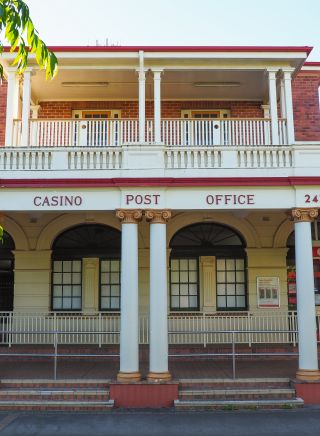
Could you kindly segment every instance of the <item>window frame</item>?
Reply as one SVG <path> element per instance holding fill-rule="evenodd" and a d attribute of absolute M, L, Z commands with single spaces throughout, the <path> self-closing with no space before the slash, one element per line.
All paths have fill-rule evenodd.
<path fill-rule="evenodd" d="M 51 311 L 54 312 L 64 312 L 69 313 L 82 312 L 83 300 L 82 302 L 83 296 L 83 265 L 82 258 L 63 258 L 65 259 L 59 258 L 53 258 L 51 264 Z M 78 261 L 80 262 L 81 289 L 81 292 L 80 297 L 76 298 L 80 298 L 81 305 L 80 309 L 65 308 L 54 308 L 54 299 L 57 297 L 54 297 L 54 273 L 55 275 L 54 266 L 54 262 L 66 262 L 69 261 L 71 262 Z M 63 304 L 63 289 L 61 298 Z M 63 283 L 61 283 L 62 288 L 63 287 Z M 72 270 L 70 273 L 73 274 Z M 71 296 L 71 301 L 73 297 Z M 63 274 L 63 271 L 60 273 Z"/>
<path fill-rule="evenodd" d="M 104 258 L 99 258 L 99 311 L 102 312 L 120 312 L 121 310 L 121 258 L 115 257 L 107 257 L 109 258 L 102 257 Z M 120 289 L 119 294 L 119 308 L 115 309 L 110 308 L 108 309 L 102 309 L 101 298 L 102 300 L 102 286 L 101 273 L 102 275 L 101 262 L 104 261 L 114 261 L 112 260 L 120 262 L 119 263 L 119 272 L 118 270 L 119 276 L 119 282 L 118 284 Z M 110 292 L 110 297 L 105 297 L 111 299 L 111 294 Z"/>
<path fill-rule="evenodd" d="M 171 257 L 170 260 L 170 290 L 169 294 L 170 304 L 170 312 L 196 312 L 200 311 L 200 285 L 199 256 L 193 257 L 195 256 L 183 256 L 181 257 Z M 197 275 L 197 307 L 187 308 L 177 308 L 172 306 L 172 284 L 177 284 L 176 283 L 172 283 L 172 271 L 171 264 L 172 260 L 195 260 L 197 265 L 196 269 Z M 188 302 L 190 297 L 189 291 L 189 288 L 188 289 Z M 180 298 L 181 294 L 180 293 L 180 288 L 179 289 L 179 293 L 178 297 Z M 180 278 L 180 268 L 179 270 L 179 280 Z M 188 277 L 189 275 L 189 269 L 188 271 Z M 180 287 L 180 281 L 178 283 Z M 188 285 L 189 287 L 189 282 L 188 281 Z"/>
<path fill-rule="evenodd" d="M 216 310 L 219 312 L 237 311 L 239 312 L 248 310 L 248 287 L 247 270 L 247 266 L 246 257 L 240 257 L 220 256 L 216 256 L 216 266 L 215 270 L 216 276 Z M 244 276 L 244 282 L 237 282 L 244 285 L 244 291 L 245 305 L 242 307 L 227 306 L 223 308 L 219 307 L 218 302 L 218 297 L 224 296 L 227 303 L 227 294 L 222 295 L 218 295 L 218 284 L 227 284 L 227 282 L 223 283 L 218 283 L 218 260 L 232 260 L 234 261 L 239 260 L 243 260 L 244 264 L 243 268 Z M 237 295 L 236 291 L 237 281 L 235 281 L 235 294 L 231 295 L 235 297 L 235 302 Z M 233 270 L 236 274 L 237 269 Z M 227 272 L 228 270 L 226 269 L 223 271 Z"/>

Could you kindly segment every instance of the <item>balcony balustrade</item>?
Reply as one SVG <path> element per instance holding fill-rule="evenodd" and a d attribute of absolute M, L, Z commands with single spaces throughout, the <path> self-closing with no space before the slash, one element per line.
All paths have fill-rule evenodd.
<path fill-rule="evenodd" d="M 249 119 L 229 118 L 227 119 L 212 119 L 208 120 L 198 119 L 161 119 L 161 144 L 168 147 L 201 147 L 224 146 L 266 146 L 274 144 L 288 145 L 287 135 L 286 120 L 281 118 L 278 122 L 278 137 L 276 142 L 272 140 L 271 119 Z M 139 119 L 107 119 L 103 120 L 71 119 L 58 120 L 38 119 L 32 119 L 30 122 L 28 146 L 33 147 L 116 147 L 124 145 L 140 145 L 139 136 Z M 146 120 L 145 127 L 145 144 L 155 144 L 154 120 Z M 15 120 L 13 126 L 13 147 L 21 147 L 22 125 L 20 120 Z"/>

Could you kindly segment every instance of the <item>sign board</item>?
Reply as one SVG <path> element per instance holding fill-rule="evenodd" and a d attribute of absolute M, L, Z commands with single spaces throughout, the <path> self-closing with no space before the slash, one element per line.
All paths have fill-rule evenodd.
<path fill-rule="evenodd" d="M 257 277 L 257 285 L 258 307 L 262 308 L 264 307 L 268 308 L 273 307 L 280 307 L 280 286 L 278 277 Z"/>

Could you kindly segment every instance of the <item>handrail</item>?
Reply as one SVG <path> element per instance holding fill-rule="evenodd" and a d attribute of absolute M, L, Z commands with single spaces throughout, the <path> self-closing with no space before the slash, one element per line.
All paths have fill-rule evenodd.
<path fill-rule="evenodd" d="M 236 352 L 235 334 L 252 333 L 258 334 L 273 333 L 298 333 L 297 330 L 278 329 L 280 330 L 246 330 L 242 331 L 236 330 L 201 330 L 200 332 L 188 331 L 169 331 L 168 334 L 186 333 L 191 334 L 207 333 L 214 334 L 232 334 L 232 339 L 230 343 L 232 345 L 232 349 L 231 353 L 194 353 L 168 354 L 168 357 L 189 357 L 196 356 L 200 357 L 231 356 L 232 358 L 232 378 L 236 379 L 236 356 L 248 356 L 252 357 L 263 356 L 297 356 L 298 352 L 284 352 L 266 353 L 268 352 L 256 353 L 248 353 Z M 103 333 L 110 334 L 119 334 L 119 331 L 108 331 L 104 332 L 88 331 L 67 331 L 57 330 L 35 331 L 31 330 L 27 331 L 15 330 L 0 330 L 0 334 L 18 334 L 22 333 L 29 334 L 54 334 L 54 340 L 53 344 L 54 348 L 54 353 L 0 353 L 1 356 L 34 357 L 54 357 L 54 372 L 53 379 L 57 380 L 57 373 L 58 357 L 119 357 L 120 355 L 116 353 L 112 354 L 98 354 L 58 353 L 58 334 L 99 334 Z"/>

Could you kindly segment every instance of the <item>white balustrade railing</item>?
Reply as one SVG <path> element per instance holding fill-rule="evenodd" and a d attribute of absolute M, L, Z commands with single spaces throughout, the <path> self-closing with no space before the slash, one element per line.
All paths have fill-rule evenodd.
<path fill-rule="evenodd" d="M 68 169 L 73 170 L 90 170 L 113 169 L 120 169 L 122 161 L 122 150 L 117 147 L 112 148 L 98 149 L 74 150 L 68 152 Z"/>
<path fill-rule="evenodd" d="M 171 147 L 165 149 L 165 168 L 168 169 L 192 169 L 215 168 L 221 168 L 222 160 L 222 151 L 214 148 L 206 148 L 184 147 Z"/>
<path fill-rule="evenodd" d="M 52 170 L 52 153 L 47 151 L 37 150 L 23 149 L 15 150 L 3 148 L 0 153 L 0 170 L 5 170 L 9 171 L 18 170 Z"/>
<path fill-rule="evenodd" d="M 237 331 L 236 342 L 249 344 L 258 343 L 265 344 L 284 343 L 296 345 L 298 341 L 297 332 L 297 318 L 295 312 L 267 313 L 255 313 L 251 312 L 222 314 L 218 313 L 170 313 L 168 317 L 169 344 L 199 344 L 205 346 L 210 344 L 231 343 L 233 334 L 224 331 Z M 58 339 L 60 344 L 74 344 L 117 345 L 120 339 L 120 313 L 105 313 L 101 312 L 92 314 L 78 313 L 60 313 L 54 312 L 40 313 L 0 312 L 0 330 L 6 331 L 0 334 L 0 344 L 6 344 L 10 346 L 16 344 L 53 344 L 55 331 L 59 332 Z M 140 344 L 149 344 L 149 319 L 146 314 L 139 317 L 139 338 Z M 320 316 L 317 316 L 317 325 L 320 326 Z"/>
<path fill-rule="evenodd" d="M 237 154 L 238 168 L 289 168 L 293 166 L 293 153 L 291 149 L 286 147 L 277 147 L 271 146 L 269 147 L 242 147 L 237 150 Z"/>
<path fill-rule="evenodd" d="M 217 146 L 256 146 L 271 145 L 271 119 L 256 119 L 225 118 L 221 119 L 161 119 L 161 142 L 168 147 L 182 146 L 202 147 Z M 30 131 L 29 144 L 33 147 L 109 147 L 120 146 L 124 144 L 139 144 L 139 119 L 62 119 L 58 120 L 40 119 L 30 119 Z M 145 126 L 145 143 L 154 143 L 154 123 L 153 119 L 147 119 Z M 278 123 L 279 135 L 279 145 L 287 145 L 287 128 L 285 119 L 280 119 Z M 13 146 L 21 146 L 21 120 L 15 120 L 13 124 Z"/>

